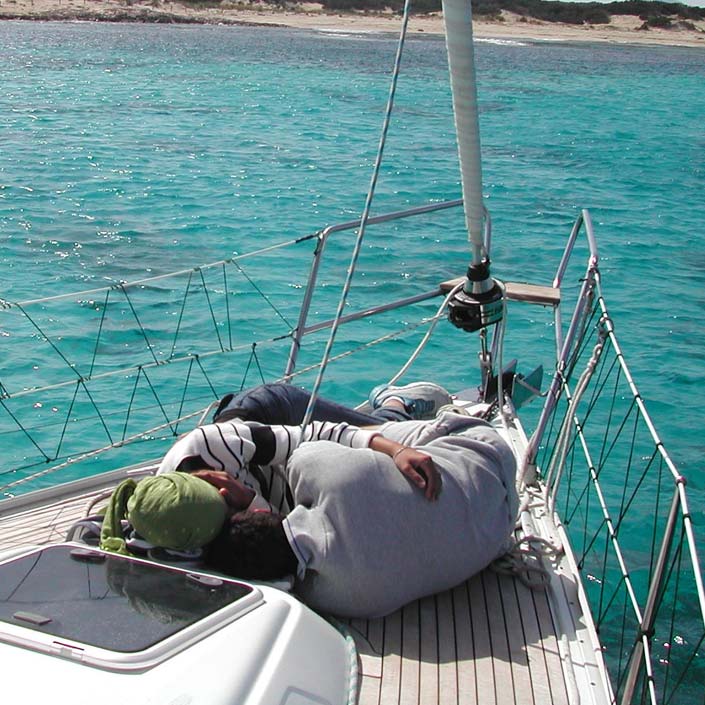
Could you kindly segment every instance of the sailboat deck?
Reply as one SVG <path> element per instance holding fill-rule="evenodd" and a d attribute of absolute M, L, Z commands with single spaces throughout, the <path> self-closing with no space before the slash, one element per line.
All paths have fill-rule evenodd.
<path fill-rule="evenodd" d="M 368 620 L 347 620 L 346 625 L 356 641 L 360 666 L 359 705 L 455 704 L 510 705 L 569 702 L 559 644 L 560 635 L 547 591 L 529 589 L 515 577 L 498 573 L 489 569 L 453 589 L 415 602 L 384 618 Z M 79 494 L 68 500 L 64 498 L 0 517 L 0 550 L 64 540 L 67 529 L 85 514 L 90 502 L 104 493 L 106 485 Z"/>
<path fill-rule="evenodd" d="M 6 517 L 0 516 L 0 552 L 24 546 L 39 545 L 64 541 L 69 529 L 75 522 L 87 516 L 87 509 L 93 500 L 100 498 L 111 485 L 105 485 L 91 491 L 79 494 L 69 501 L 62 500 L 17 512 Z"/>
<path fill-rule="evenodd" d="M 359 700 L 360 705 L 418 704 L 427 705 L 456 705 L 474 703 L 485 705 L 531 705 L 541 703 L 569 703 L 554 622 L 545 592 L 531 590 L 512 577 L 485 570 L 480 574 L 451 590 L 414 602 L 385 618 L 372 620 L 351 620 L 348 625 L 355 638 L 361 663 L 361 682 Z"/>

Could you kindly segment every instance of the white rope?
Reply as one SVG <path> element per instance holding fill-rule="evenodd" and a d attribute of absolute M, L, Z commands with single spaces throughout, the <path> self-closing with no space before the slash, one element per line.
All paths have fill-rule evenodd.
<path fill-rule="evenodd" d="M 349 356 L 377 345 L 401 337 L 422 326 L 437 321 L 440 316 L 437 314 L 429 318 L 424 318 L 415 323 L 406 325 L 403 329 L 384 335 L 343 352 L 329 358 L 328 363 L 336 362 Z M 279 378 L 277 381 L 289 380 L 319 368 L 321 363 L 317 362 L 297 370 L 284 377 Z"/>
<path fill-rule="evenodd" d="M 442 316 L 451 298 L 464 286 L 464 282 L 460 282 L 447 294 L 433 318 L 432 323 L 428 330 L 408 359 L 395 375 L 388 380 L 387 385 L 393 385 L 404 376 L 423 350 L 435 329 L 438 321 Z M 499 344 L 500 353 L 499 358 L 501 370 L 501 350 L 503 345 L 506 316 L 506 298 L 505 294 L 506 290 L 503 284 L 498 281 L 503 293 L 502 303 L 503 307 L 503 313 L 500 325 L 501 336 Z"/>
<path fill-rule="evenodd" d="M 505 431 L 509 432 L 509 425 L 506 413 L 503 377 L 503 363 L 504 341 L 506 328 L 507 310 L 506 287 L 502 281 L 494 279 L 502 294 L 502 313 L 501 318 L 497 323 L 497 386 L 498 413 Z"/>
<path fill-rule="evenodd" d="M 571 435 L 571 429 L 574 423 L 578 406 L 586 390 L 601 356 L 607 338 L 607 334 L 603 324 L 605 320 L 603 316 L 598 323 L 598 341 L 594 347 L 590 358 L 578 381 L 575 391 L 571 399 L 556 441 L 554 454 L 545 476 L 545 487 L 546 503 L 550 512 L 554 511 L 556 497 L 564 469 Z"/>
<path fill-rule="evenodd" d="M 506 553 L 491 564 L 491 569 L 495 572 L 514 576 L 531 589 L 544 589 L 549 585 L 551 573 L 543 564 L 542 556 L 555 556 L 559 554 L 559 549 L 548 541 L 538 536 L 530 535 L 514 541 Z"/>
<path fill-rule="evenodd" d="M 539 491 L 527 488 L 523 494 L 521 503 L 517 513 L 516 532 L 521 532 L 522 538 L 513 540 L 505 554 L 492 563 L 492 567 L 496 572 L 514 574 L 523 584 L 532 589 L 546 589 L 550 582 L 552 571 L 546 568 L 543 562 L 544 557 L 554 560 L 565 552 L 560 542 L 551 542 L 538 535 L 532 519 L 531 510 L 545 507 L 545 499 Z"/>
<path fill-rule="evenodd" d="M 324 375 L 347 300 L 361 249 L 381 167 L 384 150 L 392 112 L 409 18 L 410 0 L 405 1 L 401 30 L 395 58 L 394 67 L 383 123 L 382 131 L 371 179 L 350 263 L 334 320 L 323 356 L 320 369 L 313 386 L 308 405 L 301 425 L 309 424 Z"/>
<path fill-rule="evenodd" d="M 432 324 L 405 364 L 400 369 L 388 382 L 389 386 L 393 384 L 401 378 L 408 370 L 426 345 L 437 324 L 450 300 L 455 294 L 459 290 L 463 287 L 464 282 L 460 282 L 450 291 L 441 304 L 432 320 Z"/>

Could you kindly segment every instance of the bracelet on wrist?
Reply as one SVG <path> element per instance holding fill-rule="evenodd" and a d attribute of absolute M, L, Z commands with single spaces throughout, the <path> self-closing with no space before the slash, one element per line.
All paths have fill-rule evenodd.
<path fill-rule="evenodd" d="M 409 448 L 410 447 L 404 446 L 401 447 L 394 452 L 392 456 L 392 460 L 395 460 L 398 455 Z"/>

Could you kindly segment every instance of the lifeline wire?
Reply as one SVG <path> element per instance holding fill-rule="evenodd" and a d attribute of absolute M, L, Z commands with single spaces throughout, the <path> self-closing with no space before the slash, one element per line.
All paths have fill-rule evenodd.
<path fill-rule="evenodd" d="M 393 72 L 379 145 L 372 176 L 350 264 L 339 302 L 335 317 L 323 356 L 320 369 L 313 386 L 308 405 L 301 426 L 307 425 L 310 421 L 322 381 L 330 356 L 340 322 L 348 297 L 360 252 L 381 166 L 384 149 L 392 112 L 409 18 L 410 0 L 405 0 L 401 31 L 396 53 Z"/>

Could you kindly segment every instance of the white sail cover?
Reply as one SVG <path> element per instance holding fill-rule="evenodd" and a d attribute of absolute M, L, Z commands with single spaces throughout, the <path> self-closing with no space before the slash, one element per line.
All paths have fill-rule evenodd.
<path fill-rule="evenodd" d="M 473 263 L 478 263 L 482 260 L 484 252 L 481 154 L 474 58 L 471 0 L 443 0 L 442 4 L 445 26 L 451 85 L 457 137 L 466 223 L 471 249 Z"/>

